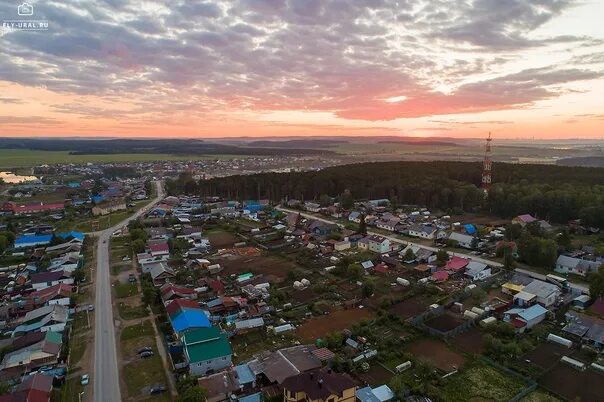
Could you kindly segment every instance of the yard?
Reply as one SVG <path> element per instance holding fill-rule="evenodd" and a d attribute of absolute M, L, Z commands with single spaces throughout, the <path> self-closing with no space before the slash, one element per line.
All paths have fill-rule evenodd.
<path fill-rule="evenodd" d="M 467 359 L 462 355 L 451 350 L 442 342 L 434 339 L 424 338 L 413 342 L 407 346 L 406 351 L 410 352 L 418 359 L 430 364 L 435 367 L 444 372 L 450 372 L 454 370 L 459 369 L 463 366 Z"/>
<path fill-rule="evenodd" d="M 390 309 L 390 311 L 404 320 L 414 317 L 425 311 L 429 304 L 428 301 L 420 297 L 412 297 L 412 298 L 402 301 L 394 305 Z"/>
<path fill-rule="evenodd" d="M 485 347 L 483 340 L 483 333 L 477 328 L 472 328 L 465 332 L 456 336 L 450 341 L 453 346 L 457 349 L 465 353 L 476 355 L 484 353 Z"/>
<path fill-rule="evenodd" d="M 543 375 L 539 382 L 544 388 L 568 400 L 595 401 L 601 401 L 604 394 L 604 374 L 597 372 L 591 368 L 584 371 L 579 371 L 563 363 L 558 363 L 554 368 Z"/>
<path fill-rule="evenodd" d="M 430 327 L 442 332 L 447 332 L 460 326 L 464 321 L 459 315 L 455 315 L 451 313 L 446 312 L 439 316 L 432 318 L 425 322 L 426 326 Z"/>
<path fill-rule="evenodd" d="M 441 399 L 450 402 L 463 402 L 472 401 L 479 402 L 491 401 L 495 402 L 502 401 L 507 401 L 511 399 L 523 389 L 527 386 L 524 382 L 484 363 L 476 361 L 460 373 L 450 376 L 440 390 L 441 394 Z"/>
<path fill-rule="evenodd" d="M 211 229 L 204 234 L 208 238 L 213 249 L 221 249 L 233 247 L 234 244 L 241 241 L 236 235 L 230 232 L 223 230 L 215 229 Z"/>
<path fill-rule="evenodd" d="M 373 313 L 367 309 L 348 309 L 346 310 L 338 310 L 326 315 L 311 318 L 296 330 L 298 334 L 304 341 L 311 342 L 335 331 L 340 331 L 349 327 L 353 324 L 363 320 L 369 320 L 373 317 Z"/>
<path fill-rule="evenodd" d="M 120 339 L 120 346 L 122 359 L 124 364 L 122 368 L 122 377 L 126 386 L 128 400 L 136 400 L 148 394 L 150 386 L 157 384 L 169 385 L 168 384 L 164 368 L 156 347 L 155 335 L 150 320 L 146 320 L 141 324 L 125 327 L 122 331 Z M 149 358 L 143 359 L 138 356 L 137 350 L 143 346 L 147 347 L 151 347 L 155 355 Z M 165 394 L 155 397 L 154 400 L 161 401 L 171 401 L 170 393 Z"/>
<path fill-rule="evenodd" d="M 273 283 L 281 283 L 286 277 L 288 272 L 297 269 L 304 269 L 294 262 L 277 255 L 271 255 L 267 253 L 262 253 L 261 255 L 253 256 L 244 256 L 228 254 L 214 260 L 223 267 L 222 275 L 227 276 L 233 274 L 238 274 L 250 272 L 257 276 L 261 276 L 267 281 Z"/>
<path fill-rule="evenodd" d="M 130 297 L 135 295 L 139 293 L 138 287 L 137 283 L 122 283 L 118 281 L 115 281 L 113 286 L 114 286 L 116 296 L 118 299 Z"/>
<path fill-rule="evenodd" d="M 287 333 L 277 336 L 271 336 L 262 330 L 258 330 L 243 334 L 234 336 L 229 339 L 234 353 L 233 359 L 235 363 L 246 361 L 259 352 L 267 350 L 276 350 L 284 347 L 293 346 L 297 340 L 294 333 Z"/>

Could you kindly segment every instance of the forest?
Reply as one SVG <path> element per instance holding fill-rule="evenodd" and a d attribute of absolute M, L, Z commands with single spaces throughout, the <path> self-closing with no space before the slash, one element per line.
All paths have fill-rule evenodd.
<path fill-rule="evenodd" d="M 604 169 L 547 165 L 529 165 L 498 163 L 493 164 L 493 186 L 486 199 L 480 187 L 482 164 L 473 162 L 405 162 L 366 163 L 338 166 L 310 172 L 282 173 L 268 173 L 218 178 L 196 182 L 188 174 L 182 174 L 178 179 L 167 182 L 167 190 L 173 194 L 186 193 L 207 196 L 220 196 L 230 199 L 269 199 L 277 203 L 287 199 L 296 199 L 304 201 L 317 200 L 323 195 L 338 197 L 347 189 L 356 200 L 388 198 L 395 205 L 411 204 L 452 212 L 469 211 L 473 212 L 484 211 L 506 218 L 526 213 L 557 223 L 565 223 L 572 219 L 581 218 L 586 225 L 604 228 Z"/>

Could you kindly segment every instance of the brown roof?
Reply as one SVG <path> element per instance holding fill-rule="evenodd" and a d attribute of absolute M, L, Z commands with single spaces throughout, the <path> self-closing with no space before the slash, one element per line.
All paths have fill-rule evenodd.
<path fill-rule="evenodd" d="M 288 378 L 283 382 L 282 386 L 290 392 L 304 392 L 309 400 L 325 400 L 333 395 L 343 396 L 343 392 L 351 388 L 355 388 L 358 384 L 352 378 L 345 374 L 334 373 L 326 370 L 311 371 L 313 372 L 304 373 Z"/>

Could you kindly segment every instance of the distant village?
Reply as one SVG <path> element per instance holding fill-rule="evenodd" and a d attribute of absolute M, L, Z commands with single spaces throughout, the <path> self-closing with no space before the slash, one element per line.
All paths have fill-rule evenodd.
<path fill-rule="evenodd" d="M 599 400 L 603 394 L 604 299 L 590 296 L 588 279 L 604 264 L 597 247 L 598 231 L 573 220 L 562 228 L 526 213 L 508 220 L 475 215 L 452 215 L 418 206 L 392 206 L 387 199 L 349 201 L 346 209 L 336 198 L 311 201 L 285 200 L 277 206 L 267 200 L 228 200 L 215 197 L 169 196 L 149 205 L 158 178 L 151 167 L 144 176 L 132 177 L 62 180 L 11 187 L 2 206 L 0 232 L 7 240 L 0 259 L 1 306 L 0 377 L 8 392 L 0 401 L 60 401 L 85 391 L 92 371 L 92 318 L 101 308 L 114 309 L 119 346 L 118 366 L 125 400 L 139 400 L 150 395 L 161 400 L 172 400 L 201 389 L 208 401 L 280 401 L 363 402 L 457 400 L 480 396 L 492 400 L 518 400 L 540 391 L 560 400 Z M 587 241 L 557 252 L 551 269 L 537 269 L 517 261 L 522 251 L 509 232 L 570 233 Z M 94 305 L 94 232 L 110 227 L 140 210 L 141 216 L 113 233 L 109 242 L 113 306 Z M 67 171 L 73 175 L 96 167 L 82 166 Z M 485 383 L 475 383 L 478 372 Z"/>

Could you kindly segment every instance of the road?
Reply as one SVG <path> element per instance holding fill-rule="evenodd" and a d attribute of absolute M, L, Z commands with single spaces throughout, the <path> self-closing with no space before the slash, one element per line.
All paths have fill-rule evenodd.
<path fill-rule="evenodd" d="M 397 243 L 405 246 L 408 245 L 413 245 L 436 252 L 440 249 L 439 248 L 405 240 L 399 238 L 368 230 L 366 231 L 370 235 L 378 235 L 387 238 L 393 243 Z M 503 264 L 498 262 L 463 253 L 455 252 L 454 255 L 486 264 L 493 267 L 503 267 Z M 337 224 L 337 222 L 310 214 L 278 206 L 277 209 L 283 212 L 294 213 L 300 213 L 304 217 L 321 221 L 326 223 Z"/>
<path fill-rule="evenodd" d="M 89 234 L 98 237 L 95 291 L 95 331 L 94 354 L 94 370 L 91 376 L 93 384 L 93 398 L 94 402 L 118 401 L 122 400 L 121 396 L 118 365 L 111 290 L 109 240 L 113 232 L 124 227 L 132 220 L 136 219 L 164 198 L 163 184 L 155 181 L 157 196 L 146 206 L 142 208 L 129 218 L 110 228 Z"/>

